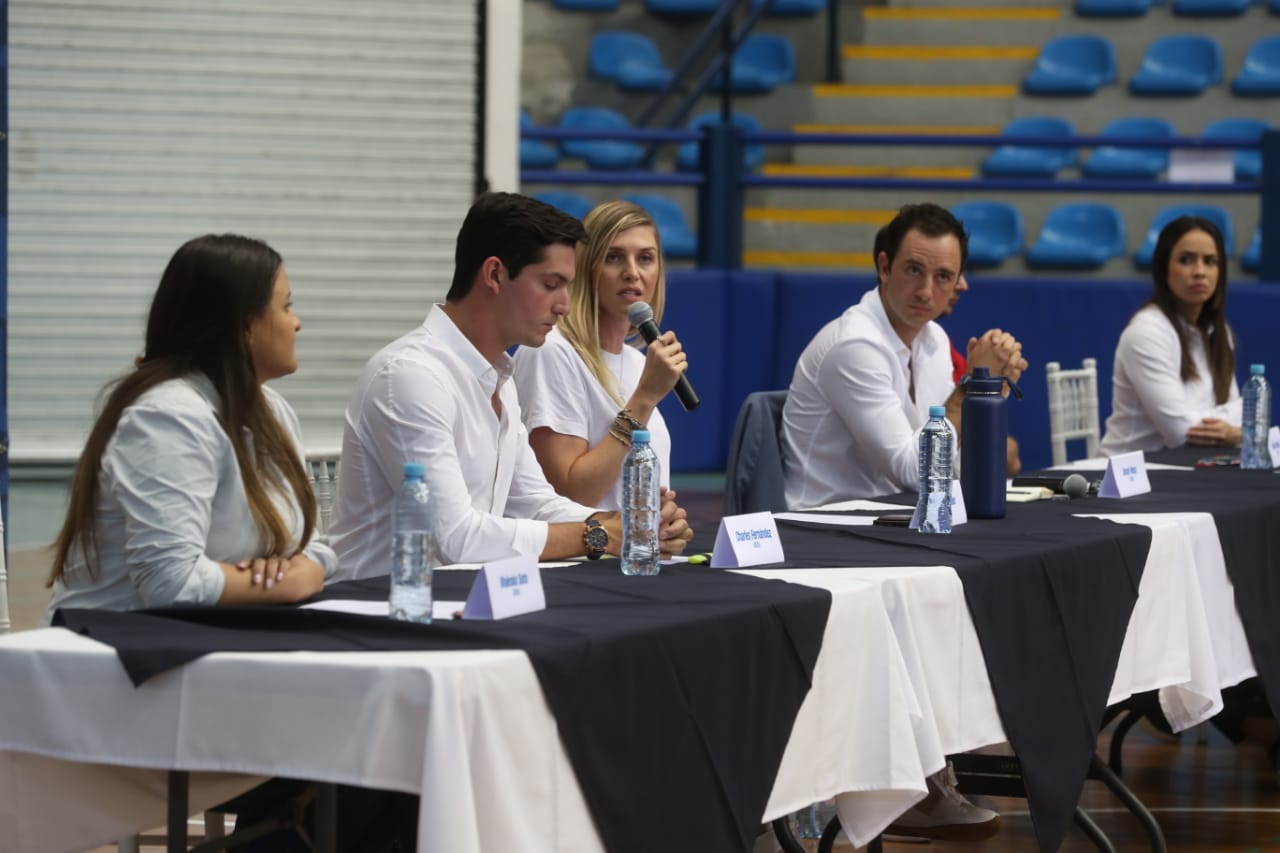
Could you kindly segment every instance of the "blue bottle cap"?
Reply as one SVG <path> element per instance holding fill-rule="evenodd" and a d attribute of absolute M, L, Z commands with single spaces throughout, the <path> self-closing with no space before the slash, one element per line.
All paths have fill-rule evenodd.
<path fill-rule="evenodd" d="M 931 406 L 929 409 L 929 415 L 931 418 L 940 417 L 945 417 L 946 413 L 946 410 L 944 406 Z"/>
<path fill-rule="evenodd" d="M 636 429 L 638 430 L 633 430 L 631 435 L 633 443 L 649 443 L 650 439 L 650 431 L 646 429 Z"/>
<path fill-rule="evenodd" d="M 1265 375 L 1265 365 L 1261 364 L 1252 364 L 1250 367 L 1250 371 L 1251 375 Z"/>
<path fill-rule="evenodd" d="M 422 463 L 412 462 L 404 463 L 404 475 L 406 479 L 422 478 L 425 473 L 425 467 Z"/>

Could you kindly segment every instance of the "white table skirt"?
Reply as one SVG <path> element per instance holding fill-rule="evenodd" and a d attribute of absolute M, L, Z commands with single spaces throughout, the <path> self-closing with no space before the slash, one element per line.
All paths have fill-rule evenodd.
<path fill-rule="evenodd" d="M 164 776 L 103 766 L 294 776 L 421 793 L 419 849 L 585 853 L 603 849 L 530 662 L 523 652 L 220 653 L 206 657 L 133 688 L 111 648 L 62 629 L 45 629 L 0 637 L 0 749 L 0 818 L 17 851 L 73 850 L 104 843 L 164 821 Z M 923 778 L 943 761 L 936 749 L 923 755 L 916 741 L 922 715 L 875 585 L 832 574 L 833 603 L 811 691 L 802 705 L 764 819 L 770 819 L 841 791 L 859 792 L 849 815 L 855 837 L 869 838 L 924 793 Z M 221 777 L 208 782 L 202 773 L 193 776 L 192 811 L 214 804 L 233 792 Z M 85 820 L 65 821 L 69 807 L 85 815 Z"/>
<path fill-rule="evenodd" d="M 133 689 L 110 648 L 58 628 L 0 637 L 0 750 L 0 821 L 18 851 L 74 850 L 103 843 L 164 821 L 164 767 L 193 770 L 192 811 L 214 804 L 257 780 L 231 774 L 288 775 L 421 793 L 420 847 L 477 853 L 493 849 L 574 853 L 603 850 L 532 667 L 522 651 L 213 654 Z M 763 819 L 770 819 L 842 792 L 836 806 L 855 843 L 863 844 L 924 793 L 923 778 L 941 767 L 944 756 L 1005 740 L 982 655 L 958 577 L 947 567 L 750 571 L 832 590 L 833 603 L 811 690 L 800 710 Z M 1189 513 L 1116 518 L 1152 527 L 1152 545 L 1110 700 L 1155 688 L 1178 729 L 1206 719 L 1221 706 L 1219 688 L 1254 674 L 1211 516 Z"/>

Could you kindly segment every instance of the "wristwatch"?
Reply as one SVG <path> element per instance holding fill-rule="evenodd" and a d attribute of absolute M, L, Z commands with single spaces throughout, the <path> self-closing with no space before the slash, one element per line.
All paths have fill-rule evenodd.
<path fill-rule="evenodd" d="M 589 518 L 585 522 L 586 527 L 583 536 L 583 540 L 586 551 L 586 558 L 592 560 L 599 559 L 605 552 L 609 542 L 609 534 L 599 521 L 593 518 Z"/>

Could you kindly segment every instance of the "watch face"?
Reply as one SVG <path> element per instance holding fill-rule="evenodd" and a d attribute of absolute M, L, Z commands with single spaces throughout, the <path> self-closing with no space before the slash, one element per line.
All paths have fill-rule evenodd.
<path fill-rule="evenodd" d="M 588 549 L 594 552 L 603 552 L 607 547 L 609 540 L 609 535 L 606 529 L 597 524 L 587 526 L 584 536 L 584 540 Z"/>

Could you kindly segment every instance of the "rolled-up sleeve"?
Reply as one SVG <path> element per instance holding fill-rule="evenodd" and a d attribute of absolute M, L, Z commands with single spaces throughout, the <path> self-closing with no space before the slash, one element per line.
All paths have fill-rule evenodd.
<path fill-rule="evenodd" d="M 216 421 L 177 411 L 135 407 L 124 411 L 104 459 L 105 474 L 124 514 L 126 560 L 131 581 L 148 607 L 175 604 L 213 605 L 221 598 L 226 578 L 220 565 L 204 554 L 224 454 L 230 453 L 229 444 L 218 433 Z"/>

